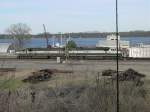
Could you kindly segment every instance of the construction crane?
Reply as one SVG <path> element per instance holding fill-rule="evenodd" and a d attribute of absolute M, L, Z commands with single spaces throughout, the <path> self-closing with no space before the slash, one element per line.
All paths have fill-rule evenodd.
<path fill-rule="evenodd" d="M 45 25 L 43 23 L 44 32 L 44 36 L 45 34 L 47 48 L 51 48 L 51 45 L 49 45 L 48 35 L 47 34 Z"/>

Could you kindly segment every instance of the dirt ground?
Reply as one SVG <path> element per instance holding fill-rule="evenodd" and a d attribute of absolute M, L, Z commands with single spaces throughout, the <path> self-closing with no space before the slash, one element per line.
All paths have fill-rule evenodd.
<path fill-rule="evenodd" d="M 83 61 L 77 60 L 71 61 L 67 64 L 57 64 L 56 61 L 48 60 L 4 60 L 6 61 L 0 60 L 0 67 L 6 68 L 4 67 L 12 68 L 16 68 L 18 72 L 24 72 L 31 71 L 48 68 L 53 69 L 68 70 L 72 70 L 78 72 L 97 72 L 102 72 L 103 70 L 110 69 L 116 69 L 116 62 L 111 60 L 92 60 L 94 61 L 90 60 Z M 150 60 L 143 60 L 133 61 L 130 60 L 126 61 L 119 61 L 119 69 L 122 70 L 127 70 L 129 68 L 135 69 L 137 71 L 146 74 L 149 78 L 150 76 Z"/>

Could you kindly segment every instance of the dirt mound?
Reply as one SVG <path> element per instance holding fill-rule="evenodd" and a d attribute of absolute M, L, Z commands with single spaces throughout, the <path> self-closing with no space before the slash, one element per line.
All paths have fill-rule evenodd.
<path fill-rule="evenodd" d="M 72 73 L 72 71 L 61 70 L 53 69 L 44 69 L 34 72 L 32 72 L 32 75 L 24 79 L 23 82 L 38 83 L 36 82 L 43 81 L 47 81 L 51 78 L 54 73 Z"/>
<path fill-rule="evenodd" d="M 123 81 L 126 80 L 138 80 L 145 77 L 145 75 L 137 72 L 138 71 L 136 71 L 132 69 L 129 69 L 125 71 L 119 75 L 119 80 Z"/>
<path fill-rule="evenodd" d="M 138 72 L 133 69 L 129 68 L 131 69 L 129 69 L 125 71 L 119 71 L 119 81 L 135 81 L 133 80 L 137 81 L 140 80 L 140 79 L 145 77 L 145 75 Z M 116 75 L 117 76 L 116 74 L 118 73 L 114 70 L 106 70 L 102 72 L 102 76 L 111 76 L 112 78 L 112 79 L 116 80 L 117 79 Z"/>
<path fill-rule="evenodd" d="M 28 82 L 35 83 L 41 81 L 45 81 L 49 80 L 52 76 L 53 72 L 49 70 L 41 70 L 39 71 L 31 73 L 33 74 L 22 81 L 24 82 Z"/>

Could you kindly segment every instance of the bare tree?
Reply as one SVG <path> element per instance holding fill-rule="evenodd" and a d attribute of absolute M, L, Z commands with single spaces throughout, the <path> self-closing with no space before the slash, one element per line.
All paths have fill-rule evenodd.
<path fill-rule="evenodd" d="M 16 24 L 12 24 L 6 31 L 9 35 L 12 39 L 13 37 L 14 42 L 14 46 L 16 49 L 20 49 L 23 48 L 24 45 L 26 40 L 29 40 L 27 39 L 31 38 L 30 31 L 31 33 L 31 28 L 27 25 L 23 23 L 18 23 Z"/>

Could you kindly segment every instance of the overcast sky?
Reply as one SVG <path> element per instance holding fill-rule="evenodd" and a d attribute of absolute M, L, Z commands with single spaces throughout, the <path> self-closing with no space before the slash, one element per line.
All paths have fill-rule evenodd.
<path fill-rule="evenodd" d="M 7 27 L 8 27 L 12 24 L 18 23 L 20 22 L 28 24 L 32 29 L 33 34 L 43 32 L 43 29 L 42 24 L 44 23 L 46 26 L 48 31 L 52 33 L 63 32 L 75 32 L 94 31 L 98 31 L 102 32 L 107 31 L 114 31 L 115 29 L 115 0 L 0 0 L 0 33 L 4 33 Z M 150 30 L 150 0 L 118 0 L 119 2 L 119 30 L 121 31 L 138 30 Z"/>

